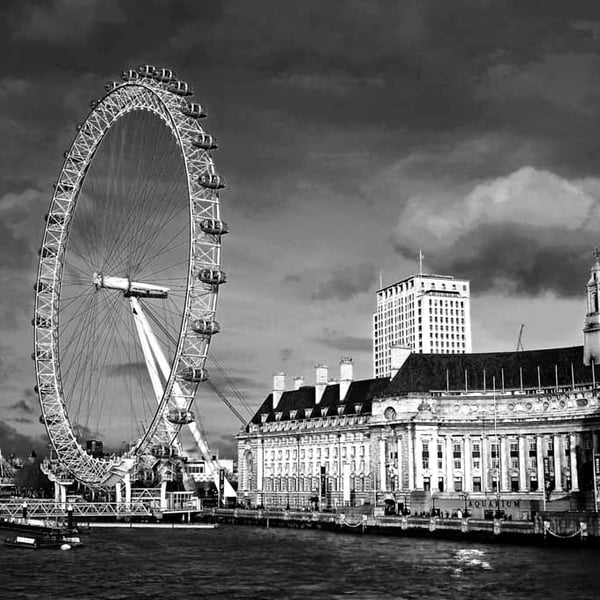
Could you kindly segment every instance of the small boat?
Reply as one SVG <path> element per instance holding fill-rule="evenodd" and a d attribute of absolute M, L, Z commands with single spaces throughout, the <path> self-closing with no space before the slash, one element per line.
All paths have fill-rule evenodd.
<path fill-rule="evenodd" d="M 57 549 L 66 550 L 82 546 L 81 539 L 77 536 L 61 535 L 62 536 L 47 535 L 17 535 L 17 536 L 5 538 L 4 545 L 8 547 L 35 549 Z"/>
<path fill-rule="evenodd" d="M 12 537 L 7 537 L 4 542 L 5 546 L 13 547 L 26 548 L 36 549 L 40 547 L 39 540 L 37 537 L 23 536 L 18 536 Z"/>

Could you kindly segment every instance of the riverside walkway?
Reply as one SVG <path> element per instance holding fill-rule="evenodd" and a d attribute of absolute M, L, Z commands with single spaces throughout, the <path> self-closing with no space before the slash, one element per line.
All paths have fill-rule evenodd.
<path fill-rule="evenodd" d="M 586 513 L 540 514 L 534 521 L 514 521 L 498 519 L 489 520 L 466 518 L 450 518 L 407 516 L 377 516 L 350 511 L 319 512 L 211 508 L 202 511 L 201 518 L 210 522 L 271 527 L 312 528 L 349 533 L 441 538 L 487 542 L 504 542 L 528 544 L 574 544 L 600 544 L 600 525 L 597 513 Z"/>

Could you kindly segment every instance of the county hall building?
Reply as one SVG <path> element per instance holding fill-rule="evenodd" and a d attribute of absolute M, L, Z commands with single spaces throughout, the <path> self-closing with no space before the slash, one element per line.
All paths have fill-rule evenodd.
<path fill-rule="evenodd" d="M 435 354 L 418 345 L 418 319 L 412 346 L 392 344 L 389 350 L 389 373 L 371 379 L 354 381 L 352 359 L 341 358 L 337 381 L 331 381 L 326 365 L 316 365 L 314 385 L 307 385 L 298 377 L 288 390 L 284 373 L 274 375 L 273 388 L 250 422 L 238 435 L 239 502 L 256 506 L 324 509 L 363 504 L 384 505 L 395 511 L 457 513 L 467 512 L 474 517 L 490 517 L 496 510 L 513 519 L 528 519 L 541 510 L 596 510 L 600 477 L 600 408 L 597 385 L 600 357 L 600 262 L 596 258 L 587 287 L 587 303 L 582 346 L 511 352 L 469 353 L 470 327 L 465 321 L 465 337 L 455 340 L 455 352 L 447 352 L 446 340 Z M 464 303 L 438 307 L 437 317 L 446 319 L 446 310 L 464 311 L 448 315 L 460 329 L 469 304 L 462 281 L 443 278 L 447 292 L 458 294 L 440 297 L 437 285 L 431 299 Z M 413 278 L 426 285 L 421 290 L 421 317 L 425 317 L 424 301 L 429 308 L 426 275 Z M 434 309 L 421 322 L 421 327 L 436 325 Z M 419 317 L 415 298 L 411 318 Z"/>

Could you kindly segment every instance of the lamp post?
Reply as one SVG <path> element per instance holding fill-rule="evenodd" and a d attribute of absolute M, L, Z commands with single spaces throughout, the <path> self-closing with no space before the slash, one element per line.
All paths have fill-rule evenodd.
<path fill-rule="evenodd" d="M 463 499 L 464 503 L 464 510 L 463 517 L 467 517 L 468 516 L 468 512 L 467 503 L 469 497 L 469 493 L 464 491 L 460 493 L 460 497 Z"/>

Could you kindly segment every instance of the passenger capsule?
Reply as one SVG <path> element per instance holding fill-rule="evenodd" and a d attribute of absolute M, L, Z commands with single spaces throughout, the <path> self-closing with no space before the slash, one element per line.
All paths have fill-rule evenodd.
<path fill-rule="evenodd" d="M 185 425 L 191 423 L 195 420 L 195 416 L 193 411 L 180 408 L 174 408 L 169 411 L 167 415 L 167 420 L 172 423 L 178 425 Z"/>
<path fill-rule="evenodd" d="M 208 378 L 208 374 L 206 370 L 202 368 L 193 367 L 189 367 L 181 370 L 181 377 L 185 380 L 191 382 L 205 382 Z"/>
<path fill-rule="evenodd" d="M 205 319 L 198 319 L 192 322 L 192 329 L 197 333 L 205 335 L 213 335 L 218 333 L 222 330 L 220 324 L 216 321 Z"/>
<path fill-rule="evenodd" d="M 193 91 L 191 87 L 188 83 L 184 81 L 179 80 L 177 81 L 173 81 L 169 83 L 167 89 L 171 92 L 178 95 L 183 96 L 188 96 L 193 94 Z"/>
<path fill-rule="evenodd" d="M 218 285 L 223 284 L 227 282 L 227 277 L 225 272 L 218 269 L 204 268 L 206 269 L 201 269 L 198 275 L 198 279 L 203 283 L 213 285 Z"/>
<path fill-rule="evenodd" d="M 121 78 L 125 81 L 130 81 L 138 79 L 140 75 L 137 71 L 133 69 L 128 69 L 130 70 L 123 70 L 121 73 Z"/>
<path fill-rule="evenodd" d="M 225 187 L 225 181 L 220 175 L 216 174 L 205 173 L 198 178 L 198 182 L 204 187 L 210 189 L 220 189 Z"/>
<path fill-rule="evenodd" d="M 117 88 L 120 85 L 119 82 L 113 81 L 109 82 L 107 82 L 104 87 L 104 89 L 108 92 L 110 92 Z"/>
<path fill-rule="evenodd" d="M 156 71 L 156 67 L 152 65 L 142 65 L 138 67 L 138 72 L 141 76 L 146 77 L 152 77 Z"/>
<path fill-rule="evenodd" d="M 200 223 L 200 229 L 205 233 L 212 235 L 223 235 L 229 233 L 229 228 L 227 223 L 223 221 L 217 220 L 207 219 L 203 219 Z"/>
<path fill-rule="evenodd" d="M 94 99 L 90 101 L 89 105 L 91 109 L 95 109 L 98 105 L 100 100 Z"/>
<path fill-rule="evenodd" d="M 193 118 L 206 118 L 207 114 L 203 107 L 199 104 L 195 103 L 189 103 L 181 109 L 182 113 L 187 116 Z"/>
<path fill-rule="evenodd" d="M 156 79 L 162 82 L 167 83 L 177 78 L 175 74 L 171 69 L 165 68 L 159 68 L 155 70 L 152 76 Z"/>
<path fill-rule="evenodd" d="M 200 133 L 191 143 L 198 148 L 205 150 L 213 150 L 219 148 L 216 140 L 212 135 L 205 133 Z"/>
<path fill-rule="evenodd" d="M 165 444 L 161 445 L 156 445 L 152 447 L 151 452 L 154 457 L 161 459 L 166 459 L 173 458 L 177 457 L 177 451 L 175 447 L 168 445 Z"/>
<path fill-rule="evenodd" d="M 31 358 L 35 361 L 37 356 L 37 360 L 44 361 L 51 360 L 52 357 L 50 352 L 48 351 L 38 350 L 37 353 L 32 353 Z"/>

